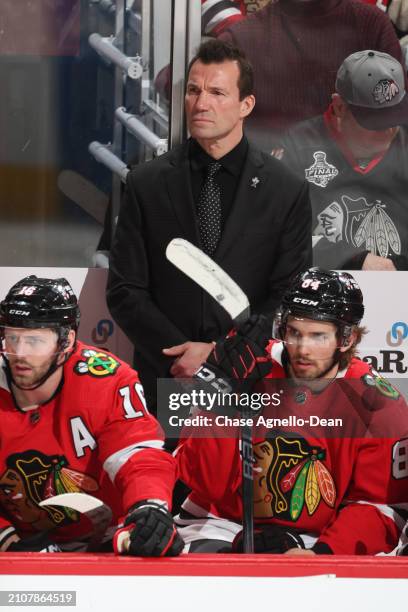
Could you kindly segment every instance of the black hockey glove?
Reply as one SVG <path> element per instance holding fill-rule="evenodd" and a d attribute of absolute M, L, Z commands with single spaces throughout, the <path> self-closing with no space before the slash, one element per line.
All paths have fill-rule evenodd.
<path fill-rule="evenodd" d="M 208 383 L 217 391 L 224 392 L 233 392 L 249 391 L 256 383 L 264 378 L 271 371 L 272 363 L 266 352 L 266 348 L 271 337 L 271 324 L 264 315 L 254 315 L 236 330 L 235 335 L 218 341 L 207 360 L 193 376 Z"/>
<path fill-rule="evenodd" d="M 396 551 L 397 556 L 408 556 L 408 523 L 406 523 L 402 531 L 398 545 L 398 546 L 397 553 Z"/>
<path fill-rule="evenodd" d="M 50 540 L 47 533 L 38 533 L 34 535 L 24 539 L 19 540 L 18 542 L 14 542 L 7 547 L 7 552 L 40 552 L 44 553 L 61 552 L 60 547 L 55 543 Z"/>
<path fill-rule="evenodd" d="M 257 526 L 254 530 L 254 553 L 266 553 L 275 554 L 284 553 L 288 550 L 294 548 L 305 548 L 303 541 L 296 530 L 289 528 L 271 524 Z M 243 553 L 243 533 L 241 530 L 234 539 L 232 546 L 232 552 Z"/>
<path fill-rule="evenodd" d="M 127 554 L 146 557 L 151 556 L 155 557 L 164 556 L 177 556 L 183 551 L 184 543 L 176 528 L 171 514 L 164 505 L 153 501 L 142 501 L 135 505 L 127 517 L 123 526 L 116 531 L 113 540 L 115 554 Z"/>

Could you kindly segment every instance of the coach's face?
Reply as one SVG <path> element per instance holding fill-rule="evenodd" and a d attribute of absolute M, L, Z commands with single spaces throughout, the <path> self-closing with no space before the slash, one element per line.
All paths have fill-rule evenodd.
<path fill-rule="evenodd" d="M 225 61 L 221 63 L 204 64 L 198 60 L 192 65 L 189 73 L 186 91 L 185 104 L 188 127 L 191 135 L 207 150 L 209 145 L 218 141 L 232 149 L 242 138 L 244 118 L 252 111 L 255 101 L 252 95 L 244 97 L 241 101 L 238 84 L 239 74 L 239 67 L 236 61 Z"/>

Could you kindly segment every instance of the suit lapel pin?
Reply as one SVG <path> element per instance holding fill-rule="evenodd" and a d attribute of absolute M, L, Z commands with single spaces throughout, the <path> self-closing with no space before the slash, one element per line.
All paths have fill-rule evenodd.
<path fill-rule="evenodd" d="M 260 182 L 259 178 L 255 176 L 251 180 L 251 186 L 252 188 L 256 188 L 257 186 Z"/>

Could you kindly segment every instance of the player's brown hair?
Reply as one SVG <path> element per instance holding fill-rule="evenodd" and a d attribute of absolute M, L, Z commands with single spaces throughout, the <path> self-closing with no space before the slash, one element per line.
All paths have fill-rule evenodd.
<path fill-rule="evenodd" d="M 354 357 L 358 356 L 358 347 L 363 337 L 367 333 L 367 329 L 363 326 L 355 326 L 353 329 L 356 335 L 356 338 L 351 347 L 345 352 L 340 353 L 339 366 L 340 370 L 347 368 L 351 361 Z M 340 339 L 341 335 L 340 330 L 338 330 L 337 335 Z"/>

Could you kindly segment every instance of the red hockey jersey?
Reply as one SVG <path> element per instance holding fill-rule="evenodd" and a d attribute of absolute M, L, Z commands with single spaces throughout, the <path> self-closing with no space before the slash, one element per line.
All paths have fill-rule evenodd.
<path fill-rule="evenodd" d="M 62 507 L 40 507 L 38 502 L 58 494 L 76 492 L 88 493 L 102 500 L 111 507 L 113 513 L 112 526 L 137 501 L 150 498 L 163 500 L 170 505 L 175 473 L 175 460 L 163 450 L 163 433 L 156 420 L 146 411 L 142 386 L 136 372 L 112 354 L 78 342 L 77 348 L 64 365 L 63 383 L 52 398 L 37 409 L 25 412 L 17 409 L 3 368 L 0 373 L 0 544 L 14 527 L 22 538 L 35 532 L 53 530 L 52 538 L 58 543 L 69 542 L 90 536 L 93 526 L 76 512 Z"/>
<path fill-rule="evenodd" d="M 213 35 L 215 36 L 221 33 L 224 29 L 241 20 L 246 16 L 246 8 L 243 0 L 201 0 L 202 28 L 202 35 Z"/>
<path fill-rule="evenodd" d="M 389 4 L 390 4 L 389 0 L 361 0 L 367 4 L 371 4 L 378 7 L 379 8 L 385 12 L 386 11 Z"/>
<path fill-rule="evenodd" d="M 282 363 L 283 344 L 279 342 L 272 342 L 273 367 L 270 381 L 263 380 L 262 391 L 281 394 L 282 400 L 278 406 L 265 408 L 262 415 L 265 420 L 254 431 L 254 518 L 259 523 L 270 522 L 290 526 L 328 546 L 336 554 L 373 554 L 392 551 L 404 524 L 403 510 L 408 501 L 408 411 L 405 401 L 396 389 L 370 369 L 369 365 L 357 359 L 321 392 L 315 394 L 306 386 L 295 386 L 286 376 Z M 175 455 L 178 462 L 179 476 L 192 490 L 182 508 L 197 517 L 216 516 L 240 523 L 242 515 L 241 484 L 242 480 L 238 438 L 228 438 L 212 437 L 209 429 L 205 437 L 188 437 L 181 441 Z M 266 424 L 269 416 L 276 418 L 272 430 Z M 342 424 L 334 422 L 337 416 Z"/>

